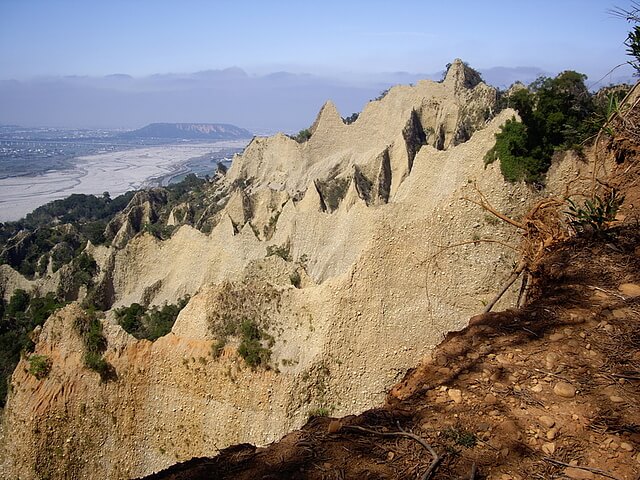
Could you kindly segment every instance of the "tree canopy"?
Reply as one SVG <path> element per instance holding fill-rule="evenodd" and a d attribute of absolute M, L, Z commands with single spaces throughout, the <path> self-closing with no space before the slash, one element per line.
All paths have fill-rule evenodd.
<path fill-rule="evenodd" d="M 541 182 L 551 163 L 552 155 L 557 149 L 577 148 L 599 129 L 599 124 L 596 120 L 597 107 L 591 94 L 585 85 L 586 76 L 574 71 L 564 71 L 554 78 L 540 77 L 527 88 L 517 90 L 506 97 L 506 104 L 519 112 L 522 122 L 508 121 L 496 136 L 496 145 L 490 150 L 485 158 L 487 164 L 499 159 L 503 176 L 510 181 L 522 180 L 532 183 Z"/>

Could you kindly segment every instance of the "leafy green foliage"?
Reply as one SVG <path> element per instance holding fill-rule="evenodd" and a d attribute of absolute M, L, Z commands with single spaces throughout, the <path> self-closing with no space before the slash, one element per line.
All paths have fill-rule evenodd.
<path fill-rule="evenodd" d="M 198 177 L 194 174 L 190 173 L 180 182 L 165 187 L 169 193 L 169 203 L 178 203 L 185 200 L 191 192 L 199 189 L 206 184 L 206 180 Z"/>
<path fill-rule="evenodd" d="M 522 180 L 532 183 L 540 180 L 550 165 L 550 158 L 541 159 L 537 159 L 531 156 L 528 146 L 530 142 L 528 128 L 523 124 L 513 119 L 507 121 L 498 135 L 496 135 L 496 145 L 489 151 L 485 157 L 485 164 L 491 163 L 497 159 L 500 159 L 500 169 L 505 179 L 511 182 Z"/>
<path fill-rule="evenodd" d="M 29 366 L 28 372 L 34 376 L 38 379 L 42 379 L 47 377 L 51 369 L 52 363 L 50 359 L 47 356 L 34 354 L 28 358 Z"/>
<path fill-rule="evenodd" d="M 153 341 L 169 333 L 175 322 L 179 313 L 188 303 L 190 297 L 187 295 L 175 304 L 166 304 L 161 307 L 154 307 L 150 310 L 139 304 L 135 303 L 127 307 L 123 307 L 115 311 L 117 320 L 124 330 L 138 339 L 147 339 Z"/>
<path fill-rule="evenodd" d="M 226 344 L 226 339 L 222 338 L 224 339 L 219 339 L 214 342 L 212 346 L 212 356 L 215 358 L 221 357 L 220 356 Z"/>
<path fill-rule="evenodd" d="M 245 319 L 240 325 L 241 342 L 238 348 L 238 353 L 250 367 L 255 368 L 259 366 L 266 366 L 270 360 L 271 354 L 271 350 L 263 346 L 261 341 L 267 338 L 264 332 L 260 329 L 255 321 Z"/>
<path fill-rule="evenodd" d="M 332 414 L 331 413 L 330 409 L 326 407 L 319 407 L 313 409 L 309 411 L 308 415 L 308 419 L 310 419 L 318 417 L 327 417 Z"/>
<path fill-rule="evenodd" d="M 637 24 L 640 23 L 640 3 L 634 0 L 631 3 L 631 8 L 628 10 L 621 8 L 616 8 L 611 11 L 612 14 L 626 20 L 630 23 L 635 23 L 624 42 L 627 47 L 627 55 L 633 59 L 628 62 L 634 69 L 636 76 L 640 76 L 640 26 Z"/>
<path fill-rule="evenodd" d="M 610 192 L 602 197 L 595 195 L 593 199 L 586 199 L 581 207 L 572 200 L 568 199 L 569 208 L 566 213 L 569 217 L 569 223 L 576 233 L 589 233 L 598 234 L 606 230 L 608 224 L 614 220 L 619 208 L 624 201 L 624 196 L 621 196 L 614 188 Z"/>
<path fill-rule="evenodd" d="M 299 143 L 303 143 L 307 141 L 311 138 L 312 134 L 310 130 L 308 129 L 303 129 L 298 132 L 298 133 L 293 139 Z"/>
<path fill-rule="evenodd" d="M 18 232 L 15 236 L 8 240 L 0 258 L 1 263 L 7 263 L 24 275 L 31 278 L 37 270 L 42 274 L 46 269 L 49 257 L 51 257 L 54 271 L 72 258 L 83 246 L 82 240 L 74 228 L 66 226 L 38 227 L 32 232 L 26 230 Z"/>
<path fill-rule="evenodd" d="M 43 297 L 35 297 L 31 298 L 29 306 L 29 314 L 34 325 L 43 325 L 47 318 L 56 310 L 64 306 L 64 302 L 61 302 L 53 293 L 49 292 Z"/>
<path fill-rule="evenodd" d="M 640 77 L 640 26 L 636 25 L 628 35 L 625 45 L 627 46 L 627 54 L 635 59 L 628 62 L 635 70 L 635 75 Z"/>
<path fill-rule="evenodd" d="M 217 358 L 232 336 L 239 341 L 238 353 L 252 369 L 257 367 L 270 368 L 268 363 L 271 357 L 271 349 L 276 341 L 267 331 L 272 313 L 280 309 L 280 292 L 272 286 L 261 282 L 248 281 L 240 283 L 227 282 L 217 291 L 215 302 L 217 308 L 211 312 L 209 320 L 210 328 L 216 339 L 212 346 L 212 355 Z"/>
<path fill-rule="evenodd" d="M 88 314 L 75 320 L 74 325 L 77 331 L 82 337 L 84 345 L 84 355 L 83 360 L 86 367 L 97 372 L 103 381 L 109 380 L 115 378 L 115 372 L 112 366 L 102 357 L 107 347 L 107 340 L 103 333 L 103 326 L 99 319 L 93 314 Z"/>
<path fill-rule="evenodd" d="M 88 239 L 94 244 L 100 244 L 106 241 L 104 234 L 107 223 L 128 204 L 135 192 L 128 192 L 112 200 L 107 194 L 97 197 L 93 195 L 75 194 L 61 200 L 56 200 L 37 208 L 23 219 L 16 222 L 0 223 L 0 246 L 4 247 L 0 261 L 8 264 L 27 277 L 32 277 L 36 272 L 41 275 L 45 273 L 49 258 L 51 258 L 53 271 L 57 270 L 63 265 L 67 263 L 83 249 Z"/>
<path fill-rule="evenodd" d="M 501 170 L 505 179 L 512 182 L 523 180 L 529 183 L 541 183 L 551 163 L 551 157 L 557 149 L 577 148 L 599 130 L 603 121 L 597 121 L 596 108 L 593 98 L 584 84 L 586 76 L 573 71 L 564 71 L 554 79 L 541 77 L 530 85 L 529 90 L 523 89 L 514 92 L 508 99 L 508 104 L 517 110 L 522 120 L 521 125 L 513 120 L 507 122 L 496 136 L 496 145 L 485 155 L 485 164 L 491 163 L 497 159 L 501 161 Z"/>
<path fill-rule="evenodd" d="M 374 99 L 371 101 L 379 101 L 383 99 L 389 93 L 390 89 L 384 89 L 384 90 L 380 92 L 378 96 Z"/>
<path fill-rule="evenodd" d="M 97 264 L 91 255 L 84 252 L 80 254 L 80 255 L 73 259 L 72 265 L 74 278 L 76 285 L 82 285 L 91 286 L 93 283 L 93 278 L 96 274 L 98 270 Z"/>
<path fill-rule="evenodd" d="M 29 305 L 29 296 L 25 290 L 21 289 L 16 289 L 13 294 L 8 303 L 6 311 L 8 316 L 15 316 L 22 313 L 26 312 Z"/>
<path fill-rule="evenodd" d="M 157 222 L 152 224 L 146 223 L 143 228 L 143 230 L 149 233 L 157 238 L 161 240 L 165 240 L 171 237 L 176 228 L 175 226 L 165 225 L 159 222 Z"/>
<path fill-rule="evenodd" d="M 359 113 L 355 112 L 357 113 L 352 113 L 350 116 L 342 118 L 343 122 L 347 125 L 349 125 L 355 122 L 359 117 Z"/>
<path fill-rule="evenodd" d="M 138 303 L 134 303 L 127 307 L 123 307 L 114 311 L 119 325 L 127 332 L 137 337 L 137 332 L 144 327 L 142 327 L 142 318 L 146 313 L 146 308 Z"/>
<path fill-rule="evenodd" d="M 92 288 L 94 285 L 93 279 L 98 271 L 98 266 L 92 256 L 85 252 L 83 252 L 73 259 L 70 265 L 71 268 L 66 272 L 59 285 L 56 294 L 57 297 L 64 300 L 73 300 L 77 299 L 79 288 L 83 286 L 87 287 L 88 292 L 86 302 L 92 298 Z"/>
<path fill-rule="evenodd" d="M 64 305 L 51 293 L 43 297 L 29 295 L 25 290 L 16 289 L 6 306 L 4 300 L 0 300 L 0 406 L 4 406 L 8 389 L 8 381 L 20 358 L 21 353 L 32 352 L 34 346 L 30 335 L 34 328 L 44 324 L 45 320 L 57 309 Z"/>
<path fill-rule="evenodd" d="M 268 223 L 263 228 L 263 232 L 264 236 L 267 240 L 271 239 L 275 231 L 278 219 L 282 211 L 276 211 L 270 218 Z"/>
<path fill-rule="evenodd" d="M 53 223 L 85 223 L 109 219 L 127 205 L 135 193 L 131 191 L 112 199 L 104 194 L 100 197 L 94 195 L 74 194 L 64 199 L 53 201 L 36 209 L 31 213 L 27 215 L 22 223 L 26 226 L 33 228 L 44 227 Z"/>
<path fill-rule="evenodd" d="M 452 427 L 442 432 L 444 437 L 453 441 L 457 445 L 467 448 L 474 447 L 477 443 L 477 438 L 474 433 L 466 430 L 466 429 L 458 427 Z"/>

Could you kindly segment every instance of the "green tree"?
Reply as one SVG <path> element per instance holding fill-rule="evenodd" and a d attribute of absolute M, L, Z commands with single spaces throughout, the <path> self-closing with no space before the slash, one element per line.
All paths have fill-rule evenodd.
<path fill-rule="evenodd" d="M 25 290 L 21 289 L 16 289 L 11 297 L 7 306 L 6 312 L 8 316 L 14 316 L 18 314 L 26 312 L 28 307 L 30 298 L 28 294 Z"/>
<path fill-rule="evenodd" d="M 303 129 L 298 132 L 298 134 L 293 138 L 299 143 L 303 143 L 307 141 L 311 138 L 312 134 L 310 130 L 308 129 Z"/>
<path fill-rule="evenodd" d="M 523 123 L 508 120 L 496 137 L 496 144 L 485 156 L 486 165 L 499 158 L 503 175 L 510 182 L 522 180 L 531 183 L 543 182 L 544 175 L 550 166 L 553 153 L 558 149 L 577 148 L 599 129 L 601 122 L 594 121 L 596 110 L 593 98 L 585 85 L 586 76 L 575 71 L 565 71 L 554 78 L 540 77 L 527 88 L 516 91 L 507 100 L 507 104 L 517 110 Z"/>
<path fill-rule="evenodd" d="M 611 11 L 612 14 L 626 20 L 630 23 L 637 24 L 632 27 L 624 43 L 627 47 L 627 53 L 632 59 L 627 62 L 634 68 L 636 76 L 640 76 L 640 26 L 638 25 L 640 22 L 640 3 L 636 1 L 633 1 L 629 10 L 618 7 Z"/>

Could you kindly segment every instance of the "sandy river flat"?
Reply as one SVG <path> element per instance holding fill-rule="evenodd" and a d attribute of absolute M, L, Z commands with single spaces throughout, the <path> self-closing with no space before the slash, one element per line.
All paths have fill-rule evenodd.
<path fill-rule="evenodd" d="M 242 148 L 248 141 L 222 141 L 187 145 L 170 145 L 155 147 L 147 147 L 76 158 L 72 169 L 46 172 L 40 175 L 0 179 L 0 222 L 20 219 L 37 207 L 56 199 L 61 199 L 75 193 L 92 194 L 99 195 L 106 191 L 113 197 L 129 191 L 157 184 L 157 180 L 180 171 L 189 159 L 216 152 L 226 148 Z"/>

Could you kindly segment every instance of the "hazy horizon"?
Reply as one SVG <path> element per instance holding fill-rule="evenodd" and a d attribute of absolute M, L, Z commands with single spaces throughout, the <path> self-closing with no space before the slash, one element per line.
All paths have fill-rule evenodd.
<path fill-rule="evenodd" d="M 63 76 L 42 76 L 28 80 L 0 80 L 0 125 L 16 125 L 27 127 L 133 129 L 155 122 L 179 123 L 230 123 L 257 133 L 272 133 L 276 131 L 296 131 L 310 125 L 324 102 L 330 100 L 336 104 L 343 117 L 361 111 L 365 104 L 385 89 L 398 84 L 410 84 L 422 80 L 440 80 L 445 72 L 421 73 L 397 72 L 362 74 L 343 74 L 337 77 L 279 71 L 262 75 L 250 74 L 236 66 L 227 69 L 178 74 L 170 73 L 136 77 L 126 74 L 113 74 L 102 76 L 75 75 Z M 497 67 L 479 69 L 486 83 L 505 89 L 516 81 L 529 83 L 541 75 L 552 76 L 560 72 L 549 72 L 536 67 Z M 631 75 L 618 70 L 601 81 L 599 86 L 631 80 Z M 598 79 L 589 79 L 587 85 L 594 84 Z"/>
<path fill-rule="evenodd" d="M 487 83 L 505 88 L 518 79 L 528 83 L 540 74 L 553 75 L 568 69 L 587 74 L 590 88 L 633 79 L 624 44 L 630 25 L 609 13 L 610 8 L 628 7 L 631 1 L 567 0 L 560 2 L 516 2 L 497 0 L 488 4 L 463 0 L 451 5 L 415 0 L 400 0 L 392 5 L 380 0 L 326 1 L 319 5 L 284 0 L 276 4 L 246 0 L 208 2 L 199 0 L 186 0 L 179 3 L 151 0 L 96 2 L 3 0 L 0 11 L 0 123 L 65 128 L 137 128 L 152 122 L 231 123 L 256 132 L 296 131 L 309 125 L 326 99 L 334 101 L 343 116 L 360 111 L 366 102 L 391 85 L 413 83 L 420 79 L 439 79 L 446 64 L 459 57 L 483 74 Z"/>

